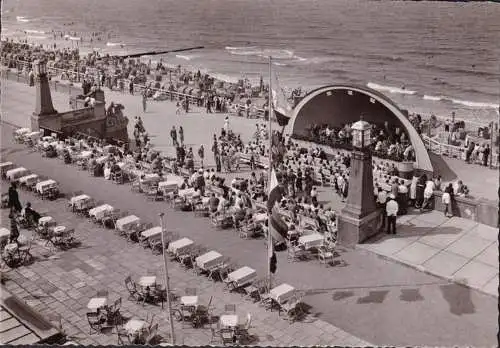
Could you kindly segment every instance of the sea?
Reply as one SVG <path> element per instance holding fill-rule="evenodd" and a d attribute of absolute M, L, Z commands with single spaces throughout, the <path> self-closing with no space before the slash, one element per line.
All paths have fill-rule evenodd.
<path fill-rule="evenodd" d="M 368 86 L 386 94 L 403 108 L 426 115 L 431 114 L 448 118 L 454 110 L 457 118 L 481 123 L 498 120 L 500 87 L 500 4 L 488 1 L 470 2 L 361 0 L 3 0 L 2 5 L 2 37 L 23 38 L 49 44 L 52 38 L 51 30 L 67 32 L 73 38 L 83 37 L 86 45 L 92 32 L 101 32 L 101 41 L 94 40 L 92 47 L 103 53 L 125 54 L 200 46 L 204 49 L 144 58 L 195 69 L 232 83 L 244 77 L 257 84 L 261 75 L 266 80 L 269 72 L 269 56 L 273 57 L 273 69 L 277 72 L 282 89 L 289 90 L 300 86 L 305 92 L 325 85 L 341 83 Z"/>

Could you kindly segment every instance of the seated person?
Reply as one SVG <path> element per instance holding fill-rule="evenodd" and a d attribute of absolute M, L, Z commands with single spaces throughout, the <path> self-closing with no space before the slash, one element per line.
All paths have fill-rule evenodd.
<path fill-rule="evenodd" d="M 28 202 L 25 207 L 22 214 L 25 218 L 25 219 L 34 224 L 38 224 L 39 219 L 41 218 L 41 214 L 38 213 L 38 212 L 31 208 L 31 204 L 32 203 Z"/>
<path fill-rule="evenodd" d="M 209 209 L 211 213 L 213 213 L 217 211 L 219 203 L 219 198 L 216 197 L 215 193 L 212 193 L 211 197 L 209 199 Z"/>
<path fill-rule="evenodd" d="M 53 158 L 57 157 L 57 153 L 55 149 L 52 145 L 50 145 L 46 148 L 45 152 L 45 156 L 49 158 Z M 67 164 L 66 160 L 65 158 L 65 164 L 66 162 Z M 68 151 L 68 155 L 69 157 L 69 153 Z M 68 162 L 70 163 L 72 162 Z"/>

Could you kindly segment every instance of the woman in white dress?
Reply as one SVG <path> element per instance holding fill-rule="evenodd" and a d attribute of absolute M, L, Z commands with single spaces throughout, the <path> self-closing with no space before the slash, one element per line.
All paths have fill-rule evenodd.
<path fill-rule="evenodd" d="M 418 178 L 417 176 L 413 176 L 412 181 L 410 187 L 410 205 L 414 205 L 416 198 L 416 190 L 417 186 Z"/>

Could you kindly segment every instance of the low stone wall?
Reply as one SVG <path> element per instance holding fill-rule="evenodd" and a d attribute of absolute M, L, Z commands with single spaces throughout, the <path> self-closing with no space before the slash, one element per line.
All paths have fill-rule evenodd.
<path fill-rule="evenodd" d="M 484 224 L 495 227 L 497 226 L 499 216 L 497 203 L 484 199 L 480 199 L 461 197 L 455 197 L 451 205 L 452 212 L 454 216 L 465 218 Z M 442 202 L 442 196 L 443 192 L 439 191 L 434 191 L 434 210 L 444 211 L 444 205 Z"/>

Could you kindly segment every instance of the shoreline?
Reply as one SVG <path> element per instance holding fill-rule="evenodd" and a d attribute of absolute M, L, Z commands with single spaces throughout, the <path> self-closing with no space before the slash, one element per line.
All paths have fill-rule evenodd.
<path fill-rule="evenodd" d="M 486 102 L 468 101 L 460 98 L 448 97 L 434 97 L 424 93 L 406 90 L 404 88 L 390 87 L 380 84 L 367 81 L 363 85 L 371 88 L 378 87 L 374 89 L 382 93 L 394 101 L 403 109 L 407 110 L 411 113 L 417 113 L 427 117 L 434 115 L 443 120 L 450 119 L 452 110 L 457 114 L 456 120 L 462 120 L 476 126 L 485 125 L 492 121 L 497 121 L 500 111 L 493 107 L 496 103 Z M 108 49 L 104 40 L 97 44 L 91 45 L 88 41 L 79 47 L 81 57 L 96 51 L 102 54 L 124 54 L 129 52 L 130 47 L 124 46 L 122 52 L 118 52 L 111 47 Z M 202 68 L 203 64 L 190 64 L 190 60 L 179 63 L 185 71 L 195 72 L 199 69 L 204 74 L 206 73 L 217 80 L 232 84 L 238 79 L 227 76 L 224 80 L 224 74 L 213 71 L 207 68 Z M 56 42 L 57 47 L 76 48 L 70 41 L 58 38 L 54 41 L 52 37 L 48 37 L 47 39 L 41 40 L 32 39 L 32 43 L 36 45 L 42 44 L 45 47 Z M 175 62 L 179 58 L 175 57 L 162 58 L 163 65 L 172 68 L 178 66 Z M 136 60 L 144 63 L 149 60 L 153 64 L 160 59 L 152 56 L 152 59 L 138 58 Z M 313 88 L 307 88 L 308 92 Z M 245 74 L 241 73 L 242 79 Z M 9 37 L 7 34 L 2 37 Z M 281 87 L 286 87 L 283 83 Z M 288 91 L 292 88 L 286 88 Z M 483 105 L 489 105 L 487 108 Z M 48 36 L 53 34 L 47 33 Z"/>
<path fill-rule="evenodd" d="M 205 165 L 213 166 L 215 162 L 211 150 L 213 133 L 219 133 L 224 126 L 224 119 L 226 114 L 219 113 L 207 114 L 200 108 L 195 108 L 189 114 L 176 115 L 175 103 L 167 102 L 149 102 L 147 106 L 147 112 L 143 114 L 141 99 L 139 95 L 122 94 L 116 91 L 105 91 L 107 102 L 120 103 L 125 106 L 124 112 L 131 121 L 136 114 L 142 118 L 146 130 L 150 135 L 155 150 L 161 151 L 165 156 L 175 156 L 175 150 L 169 135 L 169 131 L 174 125 L 177 129 L 181 124 L 184 128 L 185 142 L 188 147 L 193 147 L 194 153 L 201 144 L 205 147 Z M 490 187 L 498 187 L 498 171 L 466 163 L 462 160 L 442 156 L 438 166 L 435 170 L 444 173 L 449 172 L 462 180 L 470 189 L 473 196 L 486 198 L 493 201 L 498 201 L 496 190 L 487 189 Z M 25 100 L 34 100 L 35 89 L 25 84 L 9 80 L 2 80 L 2 120 L 22 126 L 29 126 L 29 117 L 33 109 Z M 230 128 L 241 134 L 242 141 L 247 142 L 252 139 L 255 129 L 255 124 L 266 122 L 258 119 L 248 119 L 244 117 L 230 117 Z M 52 93 L 52 98 L 55 108 L 61 111 L 69 109 L 68 104 L 69 92 Z M 129 134 L 133 140 L 133 122 L 129 122 Z M 290 126 L 286 126 L 284 134 L 289 134 Z M 18 115 L 24 115 L 24 122 Z M 273 128 L 278 126 L 273 121 Z"/>

